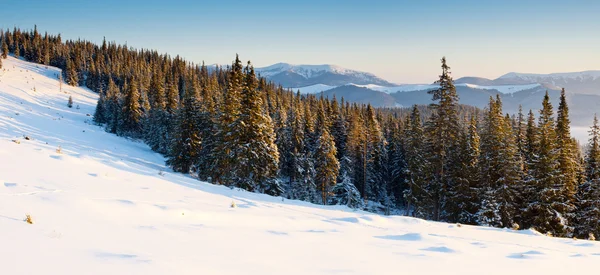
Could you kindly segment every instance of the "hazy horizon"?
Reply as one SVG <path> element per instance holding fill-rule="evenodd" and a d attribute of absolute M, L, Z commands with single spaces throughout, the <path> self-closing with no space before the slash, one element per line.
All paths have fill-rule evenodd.
<path fill-rule="evenodd" d="M 593 1 L 504 1 L 493 3 L 474 1 L 456 1 L 452 3 L 430 0 L 413 3 L 409 1 L 346 1 L 342 4 L 332 1 L 318 1 L 310 0 L 294 3 L 278 1 L 222 1 L 206 3 L 199 1 L 171 1 L 168 6 L 161 1 L 104 1 L 101 5 L 92 2 L 66 1 L 60 4 L 34 0 L 17 4 L 27 13 L 15 13 L 9 9 L 0 10 L 0 28 L 32 29 L 36 24 L 40 32 L 61 33 L 64 39 L 83 39 L 98 43 L 104 39 L 136 48 L 151 49 L 174 56 L 178 54 L 190 62 L 212 64 L 229 64 L 238 52 L 242 60 L 251 60 L 258 68 L 281 62 L 293 64 L 332 64 L 355 70 L 369 72 L 394 83 L 430 83 L 437 79 L 441 57 L 446 55 L 454 77 L 474 76 L 494 79 L 509 72 L 538 73 L 572 72 L 600 69 L 596 63 L 600 55 L 596 48 L 600 43 L 600 37 L 593 35 L 600 27 L 600 21 L 594 16 L 600 9 L 600 3 Z"/>

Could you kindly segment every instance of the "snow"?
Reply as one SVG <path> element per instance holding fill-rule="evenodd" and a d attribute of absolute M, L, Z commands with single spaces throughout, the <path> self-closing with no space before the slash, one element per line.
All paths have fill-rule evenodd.
<path fill-rule="evenodd" d="M 527 73 L 520 73 L 512 72 L 499 77 L 498 79 L 507 79 L 516 78 L 532 82 L 536 82 L 540 79 L 548 79 L 548 78 L 557 80 L 564 79 L 569 79 L 582 80 L 591 78 L 593 80 L 600 78 L 600 70 L 592 70 L 588 71 L 577 72 L 557 73 L 543 74 Z"/>
<path fill-rule="evenodd" d="M 504 94 L 511 94 L 525 90 L 533 89 L 534 88 L 541 87 L 541 84 L 536 83 L 532 84 L 520 85 L 503 85 L 487 86 L 464 83 L 460 83 L 462 84 L 456 84 L 456 86 L 464 86 L 475 89 L 492 90 L 496 90 L 501 93 Z"/>
<path fill-rule="evenodd" d="M 293 92 L 297 92 L 299 90 L 301 94 L 315 94 L 332 89 L 337 87 L 338 86 L 333 86 L 322 84 L 316 84 L 310 86 L 295 88 L 290 88 Z"/>
<path fill-rule="evenodd" d="M 402 92 L 418 91 L 429 90 L 435 89 L 439 87 L 439 85 L 419 84 L 408 84 L 391 87 L 382 86 L 373 84 L 363 85 L 354 84 L 350 84 L 350 85 L 354 85 L 360 87 L 368 88 L 369 89 L 386 93 L 391 94 L 391 93 Z"/>
<path fill-rule="evenodd" d="M 408 84 L 391 87 L 370 84 L 362 85 L 350 83 L 349 85 L 366 88 L 376 91 L 387 93 L 389 94 L 399 92 L 427 91 L 439 88 L 439 85 L 425 84 Z M 456 85 L 475 89 L 488 90 L 495 90 L 503 94 L 511 94 L 525 90 L 536 88 L 541 86 L 540 84 L 514 85 L 505 85 L 487 86 L 464 83 L 456 84 Z M 320 84 L 310 86 L 297 88 L 292 88 L 293 92 L 299 90 L 303 94 L 310 94 L 317 93 L 331 89 L 336 88 L 336 86 L 332 86 Z"/>
<path fill-rule="evenodd" d="M 325 73 L 332 73 L 344 75 L 351 75 L 363 79 L 367 79 L 378 78 L 374 75 L 370 73 L 353 70 L 340 67 L 340 66 L 324 64 L 325 65 L 294 65 L 286 63 L 278 63 L 269 66 L 255 69 L 257 73 L 264 77 L 270 77 L 286 71 L 294 72 L 308 79 L 321 75 Z"/>
<path fill-rule="evenodd" d="M 5 274 L 338 274 L 562 274 L 574 272 L 593 274 L 600 258 L 600 245 L 596 242 L 546 237 L 532 230 L 518 231 L 432 222 L 400 216 L 381 216 L 341 207 L 326 207 L 215 186 L 169 171 L 164 165 L 164 159 L 141 143 L 117 137 L 88 122 L 98 96 L 86 89 L 63 86 L 65 93 L 60 93 L 56 76 L 58 70 L 9 58 L 3 61 L 5 70 L 0 70 L 0 235 L 0 273 Z M 70 95 L 79 109 L 65 107 Z M 22 220 L 30 213 L 34 222 L 31 226 Z M 55 152 L 59 145 L 63 153 Z"/>

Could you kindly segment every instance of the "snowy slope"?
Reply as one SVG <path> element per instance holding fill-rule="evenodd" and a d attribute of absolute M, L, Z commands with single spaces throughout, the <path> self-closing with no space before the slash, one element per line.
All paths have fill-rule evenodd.
<path fill-rule="evenodd" d="M 353 211 L 342 207 L 323 207 L 215 186 L 166 170 L 163 158 L 143 144 L 107 134 L 99 127 L 86 123 L 94 109 L 97 96 L 86 89 L 65 86 L 61 94 L 56 79 L 57 70 L 8 58 L 3 61 L 5 70 L 0 70 L 0 231 L 0 274 L 333 274 L 569 274 L 576 270 L 584 275 L 596 272 L 600 258 L 600 245 L 595 242 L 541 236 L 532 231 L 516 231 L 430 222 L 406 217 L 388 217 Z M 80 109 L 65 107 L 69 94 Z M 26 214 L 32 214 L 33 226 L 22 221 Z M 62 154 L 55 152 L 58 146 L 62 146 Z M 232 200 L 238 207 L 229 207 Z"/>
<path fill-rule="evenodd" d="M 296 88 L 289 88 L 294 92 L 300 91 L 301 94 L 315 94 L 320 93 L 324 91 L 330 90 L 334 88 L 336 88 L 336 86 L 332 86 L 323 84 L 317 84 L 309 86 Z"/>

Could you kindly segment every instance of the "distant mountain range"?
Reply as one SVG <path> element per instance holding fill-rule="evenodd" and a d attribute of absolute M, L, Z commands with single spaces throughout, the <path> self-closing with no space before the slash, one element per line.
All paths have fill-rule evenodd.
<path fill-rule="evenodd" d="M 505 112 L 513 113 L 517 112 L 520 104 L 526 113 L 529 109 L 536 110 L 540 108 L 543 95 L 548 90 L 553 104 L 557 107 L 560 90 L 565 87 L 567 94 L 567 99 L 570 105 L 571 119 L 574 125 L 589 125 L 595 112 L 600 111 L 600 71 L 591 71 L 564 73 L 542 74 L 516 73 L 512 72 L 493 80 L 479 77 L 464 77 L 454 80 L 461 103 L 483 108 L 487 106 L 490 96 L 501 95 Z M 350 102 L 369 103 L 377 107 L 407 107 L 416 104 L 431 104 L 431 95 L 426 92 L 438 88 L 436 84 L 416 84 L 398 85 L 385 80 L 370 73 L 347 69 L 332 65 L 293 65 L 285 63 L 279 63 L 266 67 L 255 69 L 258 74 L 287 88 L 306 94 L 314 94 L 321 93 L 327 97 L 336 96 Z"/>
<path fill-rule="evenodd" d="M 347 69 L 332 65 L 293 65 L 285 63 L 278 63 L 270 66 L 255 69 L 258 74 L 265 77 L 286 87 L 303 87 L 320 84 L 331 86 L 341 86 L 349 83 L 362 84 L 372 84 L 386 86 L 393 86 L 393 84 L 374 75 L 374 74 Z"/>

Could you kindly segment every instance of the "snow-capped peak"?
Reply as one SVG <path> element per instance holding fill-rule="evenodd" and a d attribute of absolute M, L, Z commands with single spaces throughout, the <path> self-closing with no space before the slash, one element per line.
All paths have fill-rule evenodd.
<path fill-rule="evenodd" d="M 278 63 L 265 67 L 255 69 L 263 76 L 268 77 L 284 72 L 288 71 L 293 72 L 302 76 L 306 78 L 311 78 L 320 75 L 324 73 L 332 73 L 346 75 L 364 75 L 370 77 L 377 77 L 373 75 L 374 74 L 343 68 L 336 65 L 322 64 L 324 65 L 297 65 L 285 63 Z"/>
<path fill-rule="evenodd" d="M 515 78 L 528 81 L 535 82 L 539 81 L 539 79 L 574 79 L 579 80 L 590 79 L 594 80 L 600 78 L 600 70 L 591 70 L 589 71 L 574 72 L 560 73 L 540 74 L 530 73 L 520 73 L 512 72 L 499 77 L 498 79 L 515 79 Z"/>

